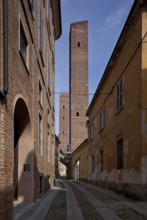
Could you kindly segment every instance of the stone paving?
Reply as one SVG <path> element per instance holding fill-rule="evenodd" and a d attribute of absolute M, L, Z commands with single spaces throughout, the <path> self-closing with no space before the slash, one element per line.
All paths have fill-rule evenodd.
<path fill-rule="evenodd" d="M 103 189 L 97 186 L 76 181 L 56 180 L 56 187 L 49 192 L 42 198 L 34 204 L 24 204 L 14 208 L 14 220 L 21 220 L 25 219 L 32 220 L 122 220 L 147 220 L 147 203 L 133 201 L 121 195 L 119 195 L 111 191 Z"/>

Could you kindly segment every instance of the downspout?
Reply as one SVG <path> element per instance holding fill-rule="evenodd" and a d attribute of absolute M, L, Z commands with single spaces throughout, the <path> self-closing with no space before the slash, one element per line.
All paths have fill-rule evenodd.
<path fill-rule="evenodd" d="M 4 62 L 3 63 L 4 70 L 3 74 L 4 72 L 3 79 L 3 91 L 0 91 L 0 99 L 3 100 L 5 99 L 6 94 L 8 94 L 9 87 L 8 78 L 8 0 L 3 0 L 3 55 L 4 59 L 3 57 Z"/>

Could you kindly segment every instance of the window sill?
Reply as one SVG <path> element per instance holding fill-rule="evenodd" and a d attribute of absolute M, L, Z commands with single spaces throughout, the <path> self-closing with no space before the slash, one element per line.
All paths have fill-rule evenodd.
<path fill-rule="evenodd" d="M 117 115 L 123 110 L 124 106 L 125 105 L 121 106 L 116 112 L 116 116 Z"/>
<path fill-rule="evenodd" d="M 43 157 L 43 154 L 42 153 L 38 153 L 38 156 Z"/>
<path fill-rule="evenodd" d="M 101 128 L 100 127 L 99 133 L 101 133 L 104 129 L 105 127 Z"/>
<path fill-rule="evenodd" d="M 19 49 L 19 53 L 23 62 L 28 74 L 29 76 L 30 74 L 30 73 L 27 65 L 22 54 L 20 50 Z"/>

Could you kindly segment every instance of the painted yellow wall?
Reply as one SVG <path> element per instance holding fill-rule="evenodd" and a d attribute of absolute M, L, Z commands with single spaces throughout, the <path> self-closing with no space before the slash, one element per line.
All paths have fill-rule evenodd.
<path fill-rule="evenodd" d="M 76 163 L 79 159 L 80 162 L 79 173 L 79 179 L 83 179 L 83 180 L 88 178 L 88 162 L 87 164 L 88 160 L 88 141 L 89 140 L 85 139 L 78 148 L 74 151 L 73 151 L 72 155 L 71 164 L 71 177 L 75 179 L 75 167 Z"/>

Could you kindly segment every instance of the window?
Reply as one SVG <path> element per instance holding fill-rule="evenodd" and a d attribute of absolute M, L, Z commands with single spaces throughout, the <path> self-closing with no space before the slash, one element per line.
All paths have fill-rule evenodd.
<path fill-rule="evenodd" d="M 117 85 L 117 111 L 119 111 L 123 106 L 123 80 L 121 79 Z"/>
<path fill-rule="evenodd" d="M 67 145 L 66 152 L 67 153 L 71 153 L 71 149 L 70 145 Z"/>
<path fill-rule="evenodd" d="M 40 174 L 40 180 L 39 178 L 40 182 L 40 191 L 39 189 L 40 195 L 43 193 L 43 174 Z"/>
<path fill-rule="evenodd" d="M 24 171 L 30 171 L 30 164 L 24 164 Z"/>
<path fill-rule="evenodd" d="M 48 162 L 50 162 L 50 158 L 51 154 L 50 149 L 50 135 L 48 131 L 48 138 L 47 136 L 48 140 L 47 139 L 48 143 Z"/>
<path fill-rule="evenodd" d="M 42 118 L 40 114 L 39 115 L 39 119 L 38 132 L 38 152 L 41 156 L 42 154 Z"/>
<path fill-rule="evenodd" d="M 76 116 L 79 116 L 79 112 L 78 113 L 77 111 Z"/>
<path fill-rule="evenodd" d="M 42 53 L 43 51 L 43 18 L 41 9 L 39 9 L 39 25 L 38 36 L 39 34 L 38 38 L 39 42 L 38 41 L 39 47 L 39 49 Z"/>
<path fill-rule="evenodd" d="M 39 80 L 39 102 L 42 107 L 43 107 L 43 91 L 42 86 Z"/>
<path fill-rule="evenodd" d="M 20 20 L 20 43 L 19 47 L 20 53 L 23 59 L 23 60 L 26 64 L 27 66 L 28 56 L 28 42 L 23 28 L 22 23 Z"/>
<path fill-rule="evenodd" d="M 47 123 L 49 126 L 50 122 L 50 118 L 49 109 L 47 112 Z"/>
<path fill-rule="evenodd" d="M 52 42 L 52 49 L 53 53 L 55 49 L 55 45 L 54 32 L 54 28 L 52 24 L 51 36 Z"/>
<path fill-rule="evenodd" d="M 93 141 L 94 137 L 94 122 L 90 127 L 90 140 Z"/>
<path fill-rule="evenodd" d="M 92 168 L 92 174 L 94 171 L 94 156 L 91 156 Z"/>
<path fill-rule="evenodd" d="M 48 75 L 47 79 L 48 77 L 47 81 L 48 85 L 48 88 L 50 88 L 50 62 L 48 58 L 48 73 L 47 77 Z"/>
<path fill-rule="evenodd" d="M 33 15 L 34 17 L 35 11 L 35 0 L 29 0 L 31 9 Z"/>
<path fill-rule="evenodd" d="M 79 41 L 77 45 L 78 45 L 79 48 L 80 46 L 80 42 Z"/>
<path fill-rule="evenodd" d="M 47 3 L 47 18 L 49 22 L 50 19 L 50 0 L 48 0 Z"/>
<path fill-rule="evenodd" d="M 100 171 L 102 172 L 103 170 L 103 150 L 101 150 L 100 153 L 100 157 L 101 169 Z"/>
<path fill-rule="evenodd" d="M 65 106 L 63 104 L 63 109 L 65 109 Z"/>
<path fill-rule="evenodd" d="M 101 131 L 104 127 L 104 115 L 105 117 L 104 111 L 104 107 L 102 107 L 100 111 L 100 129 Z"/>
<path fill-rule="evenodd" d="M 123 139 L 122 138 L 118 140 L 117 143 L 117 169 L 123 169 Z"/>

